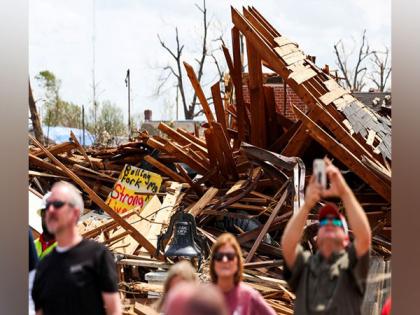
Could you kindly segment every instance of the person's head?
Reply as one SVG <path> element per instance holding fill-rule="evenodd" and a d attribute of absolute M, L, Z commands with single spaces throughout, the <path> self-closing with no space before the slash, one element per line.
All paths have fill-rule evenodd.
<path fill-rule="evenodd" d="M 75 227 L 84 208 L 84 205 L 82 197 L 78 189 L 73 185 L 67 182 L 61 181 L 55 183 L 52 187 L 51 194 L 48 198 L 46 204 L 46 209 L 45 218 L 46 226 L 49 232 L 56 235 L 64 231 Z"/>
<path fill-rule="evenodd" d="M 243 260 L 240 246 L 234 235 L 228 233 L 224 233 L 218 237 L 212 248 L 210 260 L 210 276 L 213 283 L 217 284 L 219 278 L 231 278 L 234 284 L 238 284 L 242 280 L 243 266 Z"/>
<path fill-rule="evenodd" d="M 220 290 L 217 289 L 214 285 L 210 284 L 185 283 L 181 283 L 169 293 L 167 301 L 164 307 L 164 313 L 167 315 L 227 315 L 228 313 L 224 298 Z"/>
<path fill-rule="evenodd" d="M 181 283 L 186 282 L 197 282 L 198 278 L 196 272 L 194 268 L 189 261 L 183 260 L 172 266 L 169 270 L 163 286 L 163 294 L 158 307 L 160 309 L 162 308 L 169 291 Z"/>
<path fill-rule="evenodd" d="M 320 209 L 319 214 L 319 227 L 317 235 L 317 243 L 318 249 L 322 254 L 327 251 L 331 253 L 331 250 L 335 251 L 343 249 L 347 246 L 349 241 L 348 234 L 348 228 L 346 220 L 344 216 L 338 210 L 337 205 L 330 203 L 328 203 Z"/>

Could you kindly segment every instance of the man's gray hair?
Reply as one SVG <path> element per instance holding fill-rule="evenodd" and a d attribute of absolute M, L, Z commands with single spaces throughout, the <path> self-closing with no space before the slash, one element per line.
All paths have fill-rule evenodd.
<path fill-rule="evenodd" d="M 67 201 L 75 208 L 79 209 L 79 217 L 83 212 L 84 208 L 84 204 L 82 196 L 80 190 L 79 190 L 72 184 L 68 182 L 64 181 L 61 181 L 54 183 L 51 189 L 55 187 L 66 187 L 68 190 L 70 194 L 69 193 L 69 198 Z"/>

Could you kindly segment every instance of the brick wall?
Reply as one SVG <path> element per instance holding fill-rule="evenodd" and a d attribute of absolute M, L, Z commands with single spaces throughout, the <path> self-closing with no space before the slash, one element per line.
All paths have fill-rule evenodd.
<path fill-rule="evenodd" d="M 295 92 L 288 86 L 287 87 L 286 92 L 287 98 L 286 102 L 286 106 L 284 106 L 284 84 L 264 84 L 267 86 L 273 87 L 276 105 L 276 111 L 292 121 L 297 121 L 296 117 L 293 112 L 291 104 L 293 104 L 306 113 L 308 109 L 307 105 L 303 102 Z M 244 84 L 243 89 L 243 96 L 245 102 L 250 103 L 250 96 L 248 86 Z"/>

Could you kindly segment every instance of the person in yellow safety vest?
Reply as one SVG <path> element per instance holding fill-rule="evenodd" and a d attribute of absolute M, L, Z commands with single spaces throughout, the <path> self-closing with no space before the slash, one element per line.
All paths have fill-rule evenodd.
<path fill-rule="evenodd" d="M 37 253 L 39 260 L 40 260 L 52 251 L 56 244 L 55 236 L 49 232 L 46 226 L 45 217 L 46 208 L 45 210 L 46 201 L 51 194 L 49 191 L 42 199 L 42 208 L 39 210 L 40 212 L 42 223 L 42 233 L 34 242 Z"/>

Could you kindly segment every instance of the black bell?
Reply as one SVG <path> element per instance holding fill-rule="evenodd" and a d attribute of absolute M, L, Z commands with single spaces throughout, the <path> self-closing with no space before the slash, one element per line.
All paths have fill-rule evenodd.
<path fill-rule="evenodd" d="M 179 209 L 171 218 L 169 226 L 166 232 L 158 236 L 158 251 L 164 249 L 167 242 L 173 234 L 172 240 L 168 248 L 164 254 L 167 257 L 199 257 L 200 264 L 201 260 L 201 254 L 200 250 L 195 243 L 194 239 L 196 236 L 196 225 L 194 216 Z"/>

